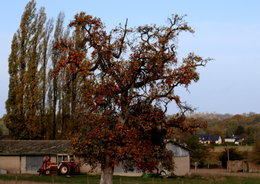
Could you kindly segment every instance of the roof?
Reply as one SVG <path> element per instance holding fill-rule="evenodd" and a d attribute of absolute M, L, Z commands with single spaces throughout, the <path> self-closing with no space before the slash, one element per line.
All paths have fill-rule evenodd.
<path fill-rule="evenodd" d="M 170 143 L 174 145 L 179 147 L 188 151 L 193 151 L 189 148 L 188 148 L 186 144 L 178 142 L 175 140 L 168 140 L 167 144 L 168 143 Z"/>
<path fill-rule="evenodd" d="M 69 141 L 67 140 L 0 140 L 0 155 L 44 155 L 49 154 L 47 155 L 65 154 L 69 153 L 71 149 L 71 145 Z"/>
<path fill-rule="evenodd" d="M 233 136 L 228 136 L 224 139 L 244 139 L 245 137 L 246 136 L 235 135 L 231 135 Z"/>
<path fill-rule="evenodd" d="M 199 134 L 196 136 L 198 136 L 200 140 L 205 141 L 217 141 L 219 139 L 220 135 L 214 134 L 215 135 L 203 134 Z"/>

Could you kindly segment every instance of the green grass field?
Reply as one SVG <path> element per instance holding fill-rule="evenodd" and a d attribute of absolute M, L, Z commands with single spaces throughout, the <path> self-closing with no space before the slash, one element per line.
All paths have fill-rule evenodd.
<path fill-rule="evenodd" d="M 254 146 L 215 146 L 214 149 L 214 151 L 218 152 L 222 152 L 223 151 L 227 148 L 234 148 L 238 150 L 236 151 L 243 151 L 241 152 L 246 151 L 251 151 L 253 147 Z"/>
<path fill-rule="evenodd" d="M 187 177 L 165 178 L 152 178 L 130 177 L 126 177 L 114 176 L 113 181 L 114 184 L 221 184 L 260 184 L 260 178 L 250 178 L 219 176 L 202 176 L 195 175 Z M 4 181 L 8 180 L 19 181 L 23 180 L 26 181 L 43 182 L 56 183 L 60 183 L 81 184 L 98 184 L 100 176 L 96 175 L 95 176 L 91 175 L 78 175 L 67 178 L 63 176 L 47 176 L 27 175 L 0 175 L 0 180 Z"/>

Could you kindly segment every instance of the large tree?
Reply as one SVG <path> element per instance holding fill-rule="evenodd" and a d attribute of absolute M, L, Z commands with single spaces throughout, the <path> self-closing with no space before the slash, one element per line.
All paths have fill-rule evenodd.
<path fill-rule="evenodd" d="M 120 25 L 108 33 L 101 20 L 81 12 L 75 16 L 75 20 L 70 25 L 77 32 L 79 27 L 86 32 L 83 38 L 77 41 L 78 47 L 75 46 L 75 42 L 67 41 L 61 41 L 57 43 L 55 48 L 66 53 L 60 60 L 57 70 L 69 72 L 71 76 L 81 76 L 83 82 L 80 86 L 82 97 L 76 110 L 80 115 L 74 122 L 80 128 L 72 134 L 72 140 L 74 151 L 86 155 L 87 162 L 92 165 L 100 164 L 102 169 L 101 184 L 110 184 L 112 180 L 113 170 L 116 165 L 121 164 L 133 167 L 143 171 L 150 171 L 156 168 L 160 163 L 168 169 L 172 169 L 171 159 L 172 153 L 166 149 L 166 140 L 171 138 L 174 134 L 173 127 L 181 128 L 186 131 L 194 126 L 185 123 L 184 112 L 190 109 L 175 92 L 176 87 L 182 86 L 187 88 L 191 83 L 199 79 L 197 67 L 205 65 L 208 60 L 191 53 L 181 60 L 177 58 L 176 43 L 178 36 L 181 32 L 193 32 L 181 16 L 175 15 L 170 18 L 167 26 L 140 26 L 136 28 L 128 28 L 127 23 L 123 26 Z M 180 112 L 169 121 L 166 120 L 165 114 L 167 110 L 167 105 L 173 101 Z"/>

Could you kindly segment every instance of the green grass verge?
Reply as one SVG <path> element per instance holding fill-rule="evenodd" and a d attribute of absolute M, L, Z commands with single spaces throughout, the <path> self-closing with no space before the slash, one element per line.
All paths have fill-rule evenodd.
<path fill-rule="evenodd" d="M 260 178 L 247 178 L 237 177 L 215 176 L 202 176 L 195 175 L 187 177 L 164 178 L 149 178 L 133 177 L 113 176 L 113 184 L 174 184 L 221 184 L 260 184 Z M 49 176 L 27 175 L 0 175 L 0 180 L 13 180 L 22 181 L 20 180 L 27 181 L 41 182 L 56 183 L 60 183 L 81 184 L 99 184 L 100 175 L 76 175 L 69 178 L 62 176 Z"/>
<path fill-rule="evenodd" d="M 227 148 L 230 148 L 228 149 L 233 148 L 234 148 L 238 150 L 239 151 L 252 151 L 253 146 L 235 146 L 229 145 L 231 146 L 216 146 L 213 148 L 217 151 L 223 151 Z"/>

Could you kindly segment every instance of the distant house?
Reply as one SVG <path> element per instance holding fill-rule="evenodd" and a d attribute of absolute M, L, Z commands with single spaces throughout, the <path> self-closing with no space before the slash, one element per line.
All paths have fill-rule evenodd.
<path fill-rule="evenodd" d="M 231 135 L 233 136 L 229 136 L 224 139 L 224 142 L 227 143 L 232 143 L 238 145 L 242 144 L 240 143 L 244 141 L 245 137 L 244 136 L 236 135 Z"/>
<path fill-rule="evenodd" d="M 203 144 L 212 144 L 210 143 L 217 144 L 222 144 L 222 140 L 221 136 L 216 134 L 212 135 L 206 134 L 198 134 L 199 142 Z"/>
<path fill-rule="evenodd" d="M 81 161 L 83 162 L 84 158 L 78 156 L 74 157 L 70 151 L 71 147 L 70 142 L 65 140 L 0 140 L 0 169 L 6 170 L 9 173 L 25 173 L 36 174 L 38 169 L 41 167 L 43 160 L 45 156 L 50 156 L 52 162 L 65 161 L 71 157 L 73 157 L 77 161 Z M 166 147 L 174 153 L 173 161 L 175 165 L 174 174 L 180 176 L 184 175 L 189 174 L 190 170 L 190 158 L 189 149 L 175 143 L 169 143 Z M 137 171 L 125 173 L 122 168 L 118 167 L 114 171 L 115 175 L 141 175 L 140 171 Z M 80 171 L 83 173 L 89 172 L 96 173 L 100 173 L 100 167 L 93 171 L 89 165 L 85 164 L 81 164 Z"/>

